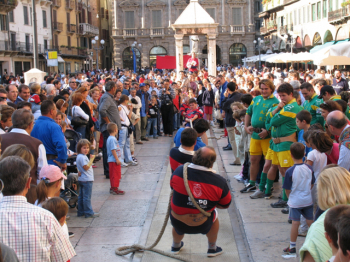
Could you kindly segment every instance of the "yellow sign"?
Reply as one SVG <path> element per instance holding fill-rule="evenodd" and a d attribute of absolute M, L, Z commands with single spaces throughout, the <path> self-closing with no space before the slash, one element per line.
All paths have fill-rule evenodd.
<path fill-rule="evenodd" d="M 48 59 L 57 59 L 57 51 L 49 51 L 48 54 Z"/>

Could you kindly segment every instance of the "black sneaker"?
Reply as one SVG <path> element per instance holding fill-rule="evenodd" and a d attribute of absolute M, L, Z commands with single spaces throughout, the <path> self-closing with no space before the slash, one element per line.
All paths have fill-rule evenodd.
<path fill-rule="evenodd" d="M 254 186 L 249 183 L 246 187 L 239 191 L 242 193 L 245 193 L 252 192 L 256 191 L 256 187 L 254 184 Z"/>
<path fill-rule="evenodd" d="M 288 206 L 283 209 L 280 211 L 284 214 L 289 214 L 289 206 L 287 205 Z"/>
<path fill-rule="evenodd" d="M 265 192 L 264 198 L 267 200 L 272 199 L 270 198 L 274 198 L 273 197 L 272 193 L 266 194 Z"/>
<path fill-rule="evenodd" d="M 222 254 L 223 252 L 222 248 L 217 246 L 216 249 L 217 250 L 212 249 L 208 249 L 207 256 L 210 257 L 214 257 Z"/>
<path fill-rule="evenodd" d="M 184 246 L 184 242 L 182 240 L 181 242 L 181 246 L 179 248 L 171 247 L 171 252 L 174 254 L 179 254 L 179 253 L 183 247 Z"/>
<path fill-rule="evenodd" d="M 71 238 L 75 236 L 76 235 L 72 232 L 69 232 L 69 238 Z"/>
<path fill-rule="evenodd" d="M 275 203 L 271 203 L 271 205 L 270 203 L 271 207 L 276 208 L 285 208 L 287 205 L 287 201 L 285 201 L 281 199 L 279 201 Z"/>
<path fill-rule="evenodd" d="M 291 255 L 296 254 L 296 248 L 294 247 L 292 248 L 288 247 L 284 249 L 283 248 L 283 252 L 286 254 L 293 254 Z"/>

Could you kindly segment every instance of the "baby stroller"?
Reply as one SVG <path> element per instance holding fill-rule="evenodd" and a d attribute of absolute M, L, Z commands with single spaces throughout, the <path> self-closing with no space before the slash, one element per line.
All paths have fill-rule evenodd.
<path fill-rule="evenodd" d="M 79 188 L 78 179 L 78 172 L 76 164 L 76 155 L 73 155 L 68 157 L 67 162 L 67 180 L 64 181 L 65 185 L 65 190 L 64 190 L 60 193 L 60 197 L 66 201 L 69 206 L 69 207 L 74 208 L 77 206 Z M 76 152 L 77 146 L 78 143 L 81 138 L 80 134 L 73 130 L 67 129 L 64 134 L 69 144 L 68 149 L 74 152 Z"/>

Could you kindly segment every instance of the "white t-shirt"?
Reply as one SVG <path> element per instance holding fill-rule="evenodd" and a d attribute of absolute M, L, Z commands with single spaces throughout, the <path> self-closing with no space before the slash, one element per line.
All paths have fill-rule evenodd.
<path fill-rule="evenodd" d="M 317 181 L 318 176 L 322 170 L 327 164 L 327 157 L 325 153 L 321 153 L 315 149 L 312 150 L 312 151 L 308 153 L 307 158 L 307 160 L 309 160 L 313 162 L 312 168 L 314 172 L 315 180 Z"/>

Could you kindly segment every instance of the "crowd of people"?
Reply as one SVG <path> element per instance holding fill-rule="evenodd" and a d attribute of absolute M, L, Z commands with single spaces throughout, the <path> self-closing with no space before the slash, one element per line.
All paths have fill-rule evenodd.
<path fill-rule="evenodd" d="M 236 180 L 244 184 L 241 193 L 251 193 L 250 199 L 271 199 L 277 190 L 275 184 L 281 176 L 282 188 L 279 201 L 270 204 L 272 208 L 282 208 L 282 214 L 289 214 L 288 222 L 292 224 L 289 245 L 282 253 L 295 256 L 297 236 L 307 237 L 299 252 L 303 261 L 349 261 L 349 243 L 350 163 L 350 94 L 345 72 L 336 71 L 268 68 L 258 69 L 223 65 L 217 67 L 217 76 L 209 75 L 205 68 L 178 72 L 152 68 L 136 73 L 126 69 L 92 71 L 66 75 L 55 73 L 45 77 L 44 82 L 24 84 L 24 79 L 10 75 L 3 78 L 0 87 L 0 128 L 1 140 L 0 179 L 2 191 L 0 206 L 0 238 L 2 254 L 10 254 L 22 261 L 58 261 L 68 261 L 76 254 L 68 239 L 74 235 L 67 228 L 68 203 L 58 196 L 69 183 L 78 194 L 78 217 L 93 218 L 98 217 L 91 204 L 95 163 L 102 159 L 105 178 L 110 180 L 110 194 L 119 195 L 128 194 L 120 188 L 121 168 L 138 165 L 135 155 L 135 144 L 142 144 L 160 136 L 173 137 L 175 147 L 170 151 L 171 183 L 174 192 L 170 217 L 173 228 L 172 252 L 178 253 L 184 245 L 182 241 L 184 234 L 202 233 L 208 235 L 208 257 L 220 255 L 222 250 L 216 243 L 219 226 L 216 208 L 229 208 L 231 196 L 227 182 L 212 169 L 216 158 L 215 150 L 208 146 L 207 132 L 212 126 L 223 130 L 222 139 L 228 139 L 224 150 L 232 151 L 232 165 L 240 167 L 241 171 Z M 73 158 L 77 172 L 70 172 L 66 162 Z M 189 183 L 190 193 L 184 186 Z"/>

